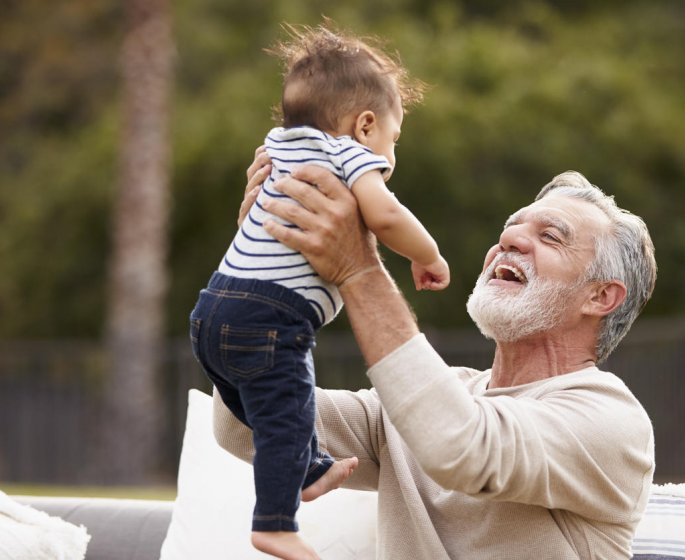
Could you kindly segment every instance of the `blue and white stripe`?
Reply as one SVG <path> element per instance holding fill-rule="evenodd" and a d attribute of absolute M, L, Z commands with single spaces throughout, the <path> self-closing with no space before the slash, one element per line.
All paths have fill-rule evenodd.
<path fill-rule="evenodd" d="M 319 165 L 329 170 L 338 177 L 350 188 L 359 177 L 372 170 L 386 171 L 390 167 L 387 159 L 374 153 L 348 136 L 334 137 L 311 127 L 273 128 L 265 138 L 265 145 L 272 162 L 272 172 L 263 184 L 259 196 L 232 242 L 219 267 L 219 272 L 235 277 L 268 280 L 295 290 L 305 297 L 319 314 L 323 324 L 330 322 L 342 308 L 342 300 L 335 286 L 321 279 L 303 256 L 283 245 L 268 234 L 261 226 L 268 218 L 291 227 L 297 227 L 266 212 L 263 208 L 263 202 L 270 197 L 283 199 L 295 204 L 294 200 L 274 190 L 272 186 L 276 180 L 291 173 L 295 166 L 309 164 Z"/>
<path fill-rule="evenodd" d="M 685 558 L 685 499 L 679 497 L 651 494 L 644 516 L 637 529 L 632 548 L 635 560 L 643 559 L 666 558 L 672 559 Z"/>

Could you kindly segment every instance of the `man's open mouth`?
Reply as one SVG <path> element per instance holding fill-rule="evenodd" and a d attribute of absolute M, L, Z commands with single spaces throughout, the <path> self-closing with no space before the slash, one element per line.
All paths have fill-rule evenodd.
<path fill-rule="evenodd" d="M 494 279 L 502 280 L 524 284 L 527 282 L 525 275 L 521 270 L 511 265 L 505 264 L 500 264 L 495 267 L 493 278 Z"/>

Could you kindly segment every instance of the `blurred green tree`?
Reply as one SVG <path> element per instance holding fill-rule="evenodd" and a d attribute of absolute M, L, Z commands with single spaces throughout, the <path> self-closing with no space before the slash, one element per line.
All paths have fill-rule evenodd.
<path fill-rule="evenodd" d="M 169 334 L 185 334 L 188 311 L 233 234 L 246 168 L 272 121 L 270 107 L 279 101 L 279 65 L 261 51 L 281 35 L 280 22 L 316 24 L 323 13 L 358 33 L 382 36 L 398 50 L 411 72 L 432 85 L 425 104 L 406 118 L 391 188 L 430 227 L 453 268 L 453 285 L 444 293 L 414 293 L 406 263 L 388 253 L 388 263 L 424 325 L 453 326 L 468 322 L 464 306 L 486 249 L 495 242 L 507 214 L 530 201 L 542 185 L 558 172 L 576 168 L 648 222 L 656 245 L 660 274 L 648 314 L 684 313 L 685 293 L 681 286 L 685 257 L 685 116 L 685 5 L 680 2 L 532 0 L 517 4 L 468 0 L 355 0 L 334 4 L 318 0 L 293 0 L 287 3 L 227 0 L 179 0 L 174 3 L 178 62 L 173 109 L 173 212 L 170 242 L 171 283 L 167 307 Z M 121 8 L 114 0 L 101 0 L 96 8 L 85 0 L 54 4 L 50 18 L 41 18 L 42 2 L 11 2 L 0 24 L 0 184 L 0 214 L 4 224 L 0 250 L 4 273 L 0 278 L 0 336 L 98 336 L 104 323 L 106 256 L 110 251 L 109 216 L 116 157 L 118 83 L 114 66 Z M 330 328 L 346 328 L 338 320 Z"/>

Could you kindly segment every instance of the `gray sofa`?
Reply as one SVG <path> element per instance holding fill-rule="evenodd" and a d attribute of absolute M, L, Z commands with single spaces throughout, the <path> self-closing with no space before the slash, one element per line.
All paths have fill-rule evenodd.
<path fill-rule="evenodd" d="M 137 500 L 101 498 L 84 498 L 13 496 L 15 500 L 77 525 L 84 525 L 91 536 L 85 560 L 159 560 L 161 547 L 169 527 L 174 501 Z"/>
<path fill-rule="evenodd" d="M 168 501 L 91 498 L 43 497 L 11 496 L 17 501 L 66 520 L 74 524 L 86 526 L 91 537 L 85 560 L 159 560 L 162 544 L 166 536 L 171 519 L 174 502 Z M 655 495 L 653 507 L 663 502 L 668 502 L 666 516 L 671 515 L 678 525 L 677 529 L 672 525 L 672 538 L 682 539 L 682 521 L 685 502 L 683 498 L 667 498 Z M 656 551 L 637 553 L 632 560 L 677 560 L 683 557 L 681 553 L 672 556 L 666 550 L 670 547 L 666 546 L 664 552 L 656 553 Z M 671 543 L 671 551 L 673 540 L 647 538 L 652 548 Z M 652 516 L 657 517 L 662 514 L 653 511 Z M 638 538 L 636 542 L 639 546 L 644 539 Z"/>

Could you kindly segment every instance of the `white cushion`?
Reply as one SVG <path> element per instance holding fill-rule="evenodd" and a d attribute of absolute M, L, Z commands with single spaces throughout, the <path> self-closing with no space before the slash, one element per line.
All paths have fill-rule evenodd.
<path fill-rule="evenodd" d="M 255 502 L 252 467 L 226 452 L 214 441 L 212 425 L 212 397 L 194 389 L 189 392 L 189 405 L 178 476 L 178 492 L 168 533 L 161 550 L 161 560 L 187 560 L 192 557 L 207 560 L 245 560 L 274 558 L 254 549 L 250 542 L 252 510 Z M 311 502 L 302 504 L 298 513 L 301 536 L 326 560 L 375 559 L 375 526 L 377 499 L 376 493 L 337 489 Z"/>

